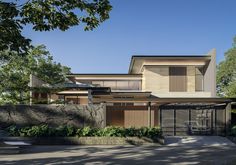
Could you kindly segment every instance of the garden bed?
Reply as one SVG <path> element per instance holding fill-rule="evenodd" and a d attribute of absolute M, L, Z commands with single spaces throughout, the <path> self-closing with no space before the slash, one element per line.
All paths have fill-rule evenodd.
<path fill-rule="evenodd" d="M 4 137 L 6 138 L 2 138 L 2 140 L 11 141 L 23 141 L 31 143 L 33 145 L 135 145 L 154 144 L 164 144 L 164 140 L 163 138 L 159 138 L 153 139 L 142 137 L 144 138 L 134 137 Z"/>
<path fill-rule="evenodd" d="M 164 144 L 164 140 L 161 135 L 161 131 L 159 127 L 150 127 L 135 128 L 131 127 L 131 128 L 116 127 L 94 128 L 89 127 L 79 128 L 75 128 L 71 126 L 62 126 L 55 128 L 50 127 L 46 125 L 41 125 L 37 126 L 33 126 L 23 127 L 12 126 L 6 129 L 10 136 L 11 137 L 5 137 L 4 140 L 13 141 L 27 141 L 34 145 L 125 145 L 129 144 L 134 145 L 138 145 L 156 143 Z"/>

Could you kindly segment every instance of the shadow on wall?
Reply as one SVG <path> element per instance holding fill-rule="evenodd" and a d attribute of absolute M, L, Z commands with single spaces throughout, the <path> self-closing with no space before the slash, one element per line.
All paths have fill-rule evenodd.
<path fill-rule="evenodd" d="M 27 105 L 14 105 L 0 106 L 0 127 L 5 128 L 11 125 L 26 126 L 32 125 L 47 124 L 50 126 L 55 127 L 62 125 L 71 125 L 77 127 L 91 126 L 94 127 L 104 127 L 105 122 L 104 121 L 104 117 L 105 105 L 101 104 L 99 105 L 43 105 L 35 105 L 31 106 Z"/>

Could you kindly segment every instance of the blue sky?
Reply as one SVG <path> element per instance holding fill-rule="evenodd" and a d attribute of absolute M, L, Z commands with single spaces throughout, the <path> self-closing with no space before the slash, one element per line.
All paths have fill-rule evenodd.
<path fill-rule="evenodd" d="M 235 18 L 236 12 L 235 8 L 236 4 L 236 0 L 110 0 L 113 7 L 110 15 L 110 19 L 93 31 L 85 32 L 81 26 L 74 27 L 69 30 L 64 32 L 56 30 L 49 32 L 35 32 L 28 25 L 24 30 L 24 35 L 32 39 L 34 45 L 45 44 L 55 60 L 72 68 L 72 72 L 77 73 L 127 73 L 131 56 L 136 55 L 191 55 L 206 54 L 211 48 L 216 48 L 217 52 L 217 62 L 221 61 L 224 57 L 224 52 L 232 46 L 232 40 L 236 33 L 236 23 Z"/>

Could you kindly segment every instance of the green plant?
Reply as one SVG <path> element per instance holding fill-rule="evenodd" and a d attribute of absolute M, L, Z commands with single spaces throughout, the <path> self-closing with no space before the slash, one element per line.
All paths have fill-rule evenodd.
<path fill-rule="evenodd" d="M 136 128 L 132 127 L 128 128 L 126 128 L 125 131 L 125 135 L 127 136 L 134 137 L 132 136 L 137 136 L 138 131 L 139 132 Z"/>
<path fill-rule="evenodd" d="M 24 130 L 26 131 L 26 135 L 30 137 L 41 137 L 48 136 L 48 131 L 49 129 L 47 125 L 41 125 L 37 126 L 32 126 L 31 128 Z"/>
<path fill-rule="evenodd" d="M 80 128 L 76 129 L 75 127 L 71 126 L 61 126 L 54 128 L 50 127 L 47 125 L 39 125 L 37 126 L 30 126 L 19 128 L 15 126 L 11 126 L 6 129 L 12 137 L 13 136 L 35 137 L 68 137 L 72 136 L 85 137 L 89 136 L 108 137 L 135 137 L 133 136 L 144 137 L 153 138 L 161 136 L 161 131 L 160 127 L 146 127 L 136 128 L 132 127 L 128 128 L 120 127 L 110 126 L 103 128 L 93 128 L 88 126 L 83 128 Z M 236 125 L 234 130 L 235 134 L 236 136 Z"/>
<path fill-rule="evenodd" d="M 232 127 L 231 130 L 231 134 L 234 136 L 236 136 L 236 125 Z"/>
<path fill-rule="evenodd" d="M 14 125 L 11 126 L 7 128 L 6 129 L 6 130 L 9 134 L 11 136 L 20 136 L 18 128 Z"/>
<path fill-rule="evenodd" d="M 111 127 L 106 127 L 103 129 L 101 129 L 101 136 L 116 137 L 125 137 L 125 128 L 119 127 L 109 126 Z"/>
<path fill-rule="evenodd" d="M 76 135 L 80 137 L 91 136 L 96 136 L 98 131 L 98 129 L 89 127 L 90 126 L 86 126 L 88 127 L 80 128 L 76 131 Z"/>

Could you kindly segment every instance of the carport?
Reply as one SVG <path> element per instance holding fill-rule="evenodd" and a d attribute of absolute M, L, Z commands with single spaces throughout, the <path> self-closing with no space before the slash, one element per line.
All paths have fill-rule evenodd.
<path fill-rule="evenodd" d="M 160 126 L 162 129 L 164 135 L 168 135 L 172 136 L 179 135 L 224 135 L 227 133 L 230 122 L 231 99 L 221 98 L 160 98 L 152 96 L 144 97 L 138 97 L 138 94 L 133 95 L 133 98 L 131 98 L 129 93 L 129 97 L 124 98 L 112 97 L 112 95 L 98 98 L 94 98 L 94 102 L 102 102 L 107 104 L 106 117 L 106 125 L 110 125 L 130 127 L 131 126 L 137 127 L 146 126 Z M 126 104 L 117 106 L 113 103 L 133 103 L 128 105 Z"/>

